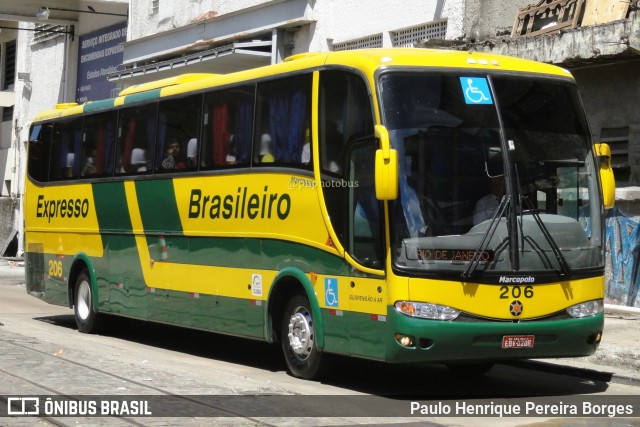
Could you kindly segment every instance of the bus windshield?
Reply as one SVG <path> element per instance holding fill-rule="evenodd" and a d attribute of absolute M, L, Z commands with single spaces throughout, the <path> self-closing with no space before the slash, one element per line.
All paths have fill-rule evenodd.
<path fill-rule="evenodd" d="M 604 263 L 603 253 L 602 214 L 595 162 L 591 150 L 589 133 L 575 85 L 570 81 L 542 77 L 414 72 L 403 71 L 382 73 L 379 82 L 384 122 L 399 159 L 399 196 L 390 209 L 394 266 L 401 271 L 432 273 L 453 279 L 481 277 L 488 279 L 509 273 L 547 276 L 549 281 L 572 274 L 584 276 L 602 270 Z"/>

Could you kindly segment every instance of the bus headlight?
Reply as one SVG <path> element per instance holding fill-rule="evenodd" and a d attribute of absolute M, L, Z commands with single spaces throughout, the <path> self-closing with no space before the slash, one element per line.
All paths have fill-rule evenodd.
<path fill-rule="evenodd" d="M 402 301 L 398 301 L 395 305 L 396 310 L 400 313 L 413 317 L 416 317 L 435 320 L 453 320 L 460 314 L 460 310 L 455 309 L 451 307 L 428 303 L 420 302 Z"/>
<path fill-rule="evenodd" d="M 566 309 L 567 313 L 571 316 L 575 318 L 580 318 L 592 316 L 604 312 L 604 303 L 602 299 L 594 300 L 578 304 L 570 307 Z"/>

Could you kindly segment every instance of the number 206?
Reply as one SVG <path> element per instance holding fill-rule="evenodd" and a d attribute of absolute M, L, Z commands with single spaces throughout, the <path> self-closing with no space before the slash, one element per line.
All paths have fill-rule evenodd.
<path fill-rule="evenodd" d="M 54 277 L 62 277 L 63 274 L 62 269 L 62 263 L 61 261 L 49 260 L 48 264 L 49 268 L 49 276 Z"/>
<path fill-rule="evenodd" d="M 523 288 L 519 286 L 515 286 L 511 287 L 507 286 L 500 286 L 500 299 L 504 299 L 515 298 L 515 299 L 523 297 L 526 298 L 532 298 L 534 295 L 533 286 L 529 285 Z"/>

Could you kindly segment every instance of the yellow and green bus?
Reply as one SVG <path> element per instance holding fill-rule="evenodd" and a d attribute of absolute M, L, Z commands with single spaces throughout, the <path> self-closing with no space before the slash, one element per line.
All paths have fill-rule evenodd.
<path fill-rule="evenodd" d="M 593 144 L 574 80 L 568 71 L 549 65 L 489 54 L 417 49 L 376 49 L 296 55 L 280 64 L 229 74 L 187 74 L 127 88 L 115 98 L 86 103 L 60 105 L 33 118 L 28 145 L 28 175 L 24 197 L 27 292 L 48 302 L 73 307 L 79 331 L 91 333 L 109 314 L 279 343 L 291 374 L 312 379 L 326 371 L 328 355 L 338 354 L 396 363 L 439 362 L 465 373 L 484 372 L 496 361 L 530 358 L 585 356 L 597 350 L 603 328 L 604 268 L 604 208 L 612 204 L 613 184 L 607 145 Z"/>

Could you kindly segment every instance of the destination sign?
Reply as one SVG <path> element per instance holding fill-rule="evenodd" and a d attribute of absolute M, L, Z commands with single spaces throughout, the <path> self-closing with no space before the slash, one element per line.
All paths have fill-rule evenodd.
<path fill-rule="evenodd" d="M 419 260 L 426 261 L 472 261 L 476 252 L 474 249 L 457 249 L 417 248 L 417 256 Z M 477 259 L 482 262 L 491 262 L 494 258 L 494 251 L 487 250 L 479 253 Z"/>

